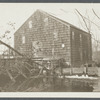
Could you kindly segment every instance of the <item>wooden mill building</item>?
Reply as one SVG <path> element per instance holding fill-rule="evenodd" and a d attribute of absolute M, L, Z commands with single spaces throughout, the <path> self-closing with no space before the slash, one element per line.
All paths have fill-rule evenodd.
<path fill-rule="evenodd" d="M 39 10 L 37 10 L 31 17 L 26 20 L 24 24 L 15 32 L 14 37 L 14 45 L 15 49 L 19 51 L 19 52 L 31 57 L 32 58 L 36 57 L 51 58 L 51 57 L 56 58 L 63 58 L 67 61 L 66 62 L 77 67 L 79 65 L 91 62 L 92 58 L 91 38 L 91 35 L 88 33 L 58 18 L 43 11 Z"/>

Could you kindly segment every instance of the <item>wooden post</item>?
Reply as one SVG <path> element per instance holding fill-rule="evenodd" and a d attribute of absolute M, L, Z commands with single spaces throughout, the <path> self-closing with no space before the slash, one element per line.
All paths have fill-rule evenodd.
<path fill-rule="evenodd" d="M 86 75 L 88 75 L 88 63 L 86 63 Z"/>
<path fill-rule="evenodd" d="M 70 75 L 74 74 L 73 73 L 73 65 L 70 65 Z"/>

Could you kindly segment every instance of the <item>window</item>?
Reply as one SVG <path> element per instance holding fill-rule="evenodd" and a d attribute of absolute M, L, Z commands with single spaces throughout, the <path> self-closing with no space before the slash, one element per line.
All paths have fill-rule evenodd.
<path fill-rule="evenodd" d="M 48 18 L 45 18 L 44 21 L 46 27 L 48 24 Z"/>
<path fill-rule="evenodd" d="M 66 47 L 65 46 L 65 44 L 62 44 L 62 48 Z"/>
<path fill-rule="evenodd" d="M 80 58 L 81 62 L 83 59 L 82 48 L 82 35 L 81 33 L 79 37 L 80 39 L 80 48 L 79 46 L 80 50 Z"/>
<path fill-rule="evenodd" d="M 82 35 L 80 33 L 80 43 L 82 40 Z"/>
<path fill-rule="evenodd" d="M 42 42 L 37 41 L 33 41 L 32 44 L 33 49 L 35 49 L 37 51 L 42 51 Z"/>
<path fill-rule="evenodd" d="M 22 44 L 25 44 L 25 36 L 23 34 L 22 39 Z"/>
<path fill-rule="evenodd" d="M 29 28 L 32 28 L 32 21 L 29 21 Z"/>
<path fill-rule="evenodd" d="M 72 32 L 72 40 L 74 40 L 74 32 Z"/>
<path fill-rule="evenodd" d="M 81 62 L 83 59 L 82 47 L 79 47 L 80 57 Z"/>

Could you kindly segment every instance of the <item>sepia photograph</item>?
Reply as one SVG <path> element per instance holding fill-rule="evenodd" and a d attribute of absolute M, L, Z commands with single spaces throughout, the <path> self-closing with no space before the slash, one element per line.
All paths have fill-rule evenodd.
<path fill-rule="evenodd" d="M 99 93 L 100 91 L 100 4 L 94 3 L 0 3 L 0 93 L 14 92 L 41 93 L 45 92 L 62 93 L 62 92 L 67 93 L 69 92 L 74 93 L 88 93 Z"/>

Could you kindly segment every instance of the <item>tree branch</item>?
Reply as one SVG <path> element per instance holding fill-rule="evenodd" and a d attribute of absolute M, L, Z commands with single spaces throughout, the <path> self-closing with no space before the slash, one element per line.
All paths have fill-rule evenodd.
<path fill-rule="evenodd" d="M 99 20 L 100 18 L 96 13 L 92 7 L 93 14 L 94 13 Z"/>

